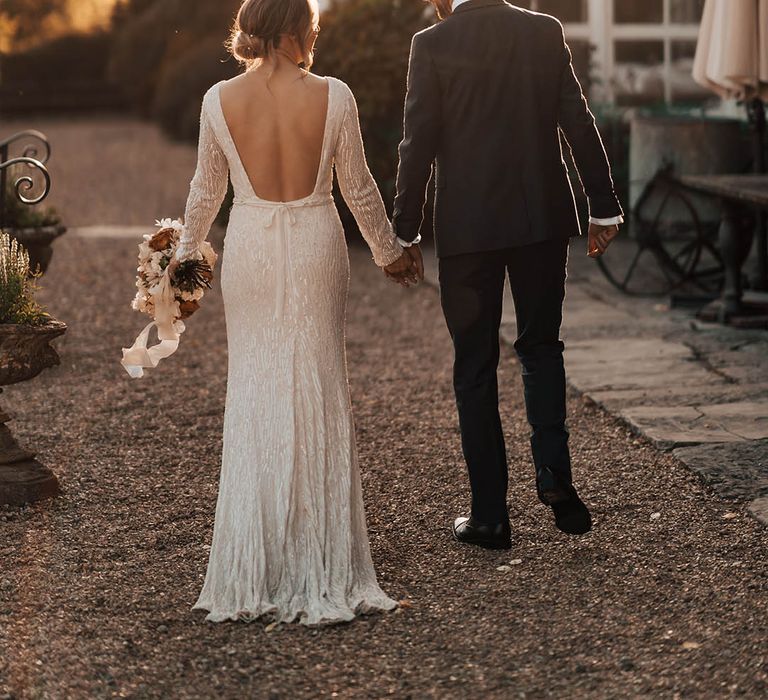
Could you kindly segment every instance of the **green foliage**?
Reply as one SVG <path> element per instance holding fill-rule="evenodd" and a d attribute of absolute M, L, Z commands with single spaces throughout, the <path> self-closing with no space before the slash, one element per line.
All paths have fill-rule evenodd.
<path fill-rule="evenodd" d="M 318 45 L 314 73 L 336 76 L 348 84 L 356 96 L 369 164 L 387 202 L 393 199 L 397 162 L 397 147 L 402 135 L 402 121 L 410 43 L 412 36 L 430 23 L 427 4 L 416 0 L 334 0 L 330 9 L 321 16 L 322 31 Z"/>
<path fill-rule="evenodd" d="M 0 230 L 0 323 L 14 324 L 41 325 L 51 318 L 34 299 L 34 293 L 39 289 L 35 281 L 40 273 L 30 274 L 29 256 L 25 248 L 7 233 Z"/>
<path fill-rule="evenodd" d="M 109 35 L 105 33 L 93 34 L 70 34 L 22 52 L 0 56 L 0 73 L 5 84 L 34 84 L 37 89 L 47 89 L 60 87 L 62 80 L 75 81 L 82 83 L 103 80 L 109 54 L 111 40 Z"/>
<path fill-rule="evenodd" d="M 132 0 L 119 6 L 114 19 L 114 42 L 108 70 L 109 76 L 121 86 L 133 106 L 139 113 L 160 116 L 166 129 L 174 136 L 196 137 L 196 132 L 189 134 L 190 112 L 196 112 L 195 123 L 199 114 L 202 85 L 209 78 L 216 80 L 234 75 L 238 70 L 233 60 L 220 64 L 224 57 L 223 46 L 235 13 L 240 4 L 239 0 L 219 0 L 215 2 L 190 3 L 185 0 Z M 171 84 L 183 74 L 185 64 L 188 75 L 183 77 L 187 99 Z M 162 92 L 174 89 L 174 97 L 166 99 Z M 207 63 L 205 75 L 194 75 Z"/>
<path fill-rule="evenodd" d="M 233 61 L 227 61 L 228 56 L 219 38 L 211 38 L 203 41 L 198 45 L 185 52 L 176 60 L 167 62 L 160 73 L 151 110 L 153 118 L 158 121 L 164 130 L 173 137 L 191 141 L 197 137 L 201 104 L 204 93 L 212 85 L 221 80 L 231 77 L 236 70 Z"/>
<path fill-rule="evenodd" d="M 61 220 L 55 209 L 31 206 L 19 201 L 13 188 L 10 184 L 15 179 L 11 176 L 9 180 L 9 185 L 5 193 L 5 225 L 10 229 L 37 228 L 59 224 Z"/>

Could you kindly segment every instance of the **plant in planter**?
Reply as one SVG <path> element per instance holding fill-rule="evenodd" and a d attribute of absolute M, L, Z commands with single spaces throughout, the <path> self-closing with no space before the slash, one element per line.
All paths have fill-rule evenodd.
<path fill-rule="evenodd" d="M 52 242 L 67 230 L 57 213 L 53 208 L 40 209 L 31 207 L 18 199 L 15 189 L 9 186 L 4 193 L 5 199 L 5 227 L 12 237 L 19 241 L 29 253 L 30 269 L 36 272 L 44 273 L 49 265 L 52 255 Z"/>
<path fill-rule="evenodd" d="M 7 233 L 0 230 L 0 386 L 27 380 L 37 376 L 43 369 L 59 364 L 59 356 L 49 342 L 65 332 L 67 327 L 64 323 L 51 318 L 34 299 L 39 273 L 31 273 L 29 255 L 22 245 Z M 35 454 L 20 447 L 5 424 L 11 417 L 0 409 L 0 504 L 19 505 L 55 495 L 59 492 L 58 480 L 50 470 L 35 459 Z"/>

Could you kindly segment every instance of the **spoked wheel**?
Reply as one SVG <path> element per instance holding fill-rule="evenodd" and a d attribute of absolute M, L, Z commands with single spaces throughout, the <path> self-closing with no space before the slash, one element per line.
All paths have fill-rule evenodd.
<path fill-rule="evenodd" d="M 625 294 L 637 296 L 663 296 L 690 285 L 700 291 L 713 291 L 719 281 L 723 266 L 712 241 L 712 229 L 702 223 L 693 204 L 680 187 L 676 186 L 663 176 L 656 176 L 637 204 L 633 238 L 618 238 L 605 256 L 597 259 L 599 267 L 608 280 Z M 643 213 L 648 209 L 651 195 L 660 200 L 653 218 L 646 218 Z"/>

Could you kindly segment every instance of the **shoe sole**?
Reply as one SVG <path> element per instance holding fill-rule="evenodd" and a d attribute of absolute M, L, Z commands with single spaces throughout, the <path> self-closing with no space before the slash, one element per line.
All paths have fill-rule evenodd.
<path fill-rule="evenodd" d="M 571 535 L 583 535 L 589 533 L 592 529 L 591 527 L 584 529 L 566 529 L 562 527 L 555 523 L 555 527 L 561 532 Z"/>
<path fill-rule="evenodd" d="M 457 535 L 455 529 L 452 530 L 454 540 L 459 543 L 472 545 L 491 550 L 510 550 L 512 547 L 511 541 L 505 544 L 490 541 L 480 540 L 475 540 L 469 541 L 460 539 Z"/>

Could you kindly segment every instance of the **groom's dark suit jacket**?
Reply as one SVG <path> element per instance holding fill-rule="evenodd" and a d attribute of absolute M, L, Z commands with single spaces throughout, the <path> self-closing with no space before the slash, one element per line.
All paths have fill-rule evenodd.
<path fill-rule="evenodd" d="M 469 0 L 443 21 L 413 36 L 403 128 L 393 221 L 397 235 L 408 242 L 414 240 L 420 228 L 432 164 L 436 162 L 435 238 L 438 255 L 445 256 L 501 249 L 580 234 L 580 228 L 571 185 L 561 149 L 560 131 L 566 136 L 594 217 L 611 218 L 623 213 L 614 191 L 610 169 L 602 142 L 573 69 L 560 22 L 552 17 L 523 10 L 499 0 Z"/>

